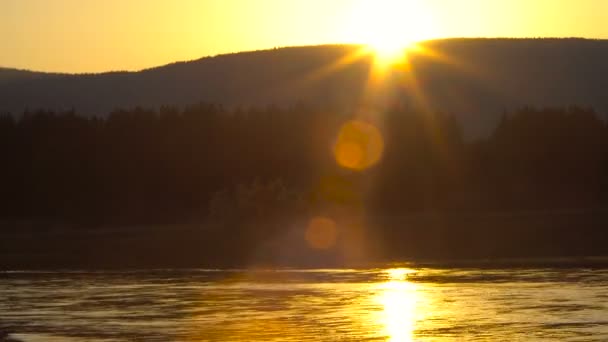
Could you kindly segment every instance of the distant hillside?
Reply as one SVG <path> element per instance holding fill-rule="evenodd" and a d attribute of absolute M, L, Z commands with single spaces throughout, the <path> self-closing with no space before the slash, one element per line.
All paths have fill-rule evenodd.
<path fill-rule="evenodd" d="M 103 115 L 118 107 L 174 105 L 181 106 L 203 101 L 234 105 L 285 105 L 301 102 L 324 105 L 341 110 L 350 110 L 367 101 L 362 97 L 372 59 L 368 56 L 338 68 L 331 68 L 339 60 L 357 50 L 357 46 L 333 46 L 296 47 L 216 56 L 139 71 L 76 75 L 39 73 L 0 68 L 0 110 L 20 114 L 23 110 L 40 108 L 61 109 L 72 108 L 91 115 Z M 525 105 L 550 106 L 578 105 L 595 107 L 602 115 L 608 111 L 608 40 L 560 39 L 449 39 L 425 42 L 425 46 L 441 58 L 420 54 L 411 54 L 411 70 L 395 74 L 391 79 L 393 86 L 385 93 L 414 106 L 423 105 L 430 109 L 456 114 L 459 118 L 468 136 L 486 135 L 493 129 L 503 111 Z M 424 101 L 417 101 L 410 75 L 414 77 Z"/>

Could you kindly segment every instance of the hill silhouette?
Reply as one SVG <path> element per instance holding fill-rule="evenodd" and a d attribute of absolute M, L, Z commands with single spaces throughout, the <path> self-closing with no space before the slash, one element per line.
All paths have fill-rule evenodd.
<path fill-rule="evenodd" d="M 75 110 L 85 115 L 105 115 L 117 108 L 173 106 L 183 106 L 198 102 L 221 103 L 227 106 L 308 103 L 347 111 L 360 104 L 373 59 L 369 54 L 348 64 L 332 68 L 336 63 L 361 48 L 353 45 L 330 45 L 326 46 L 293 47 L 215 56 L 187 62 L 180 62 L 136 72 L 113 72 L 97 74 L 53 74 L 0 68 L 0 112 L 20 113 L 27 109 Z M 566 39 L 449 39 L 424 42 L 422 46 L 435 53 L 435 57 L 424 54 L 413 53 L 409 56 L 411 68 L 401 73 L 407 77 L 414 75 L 425 102 L 420 103 L 411 84 L 403 86 L 394 76 L 392 89 L 387 92 L 393 99 L 413 105 L 426 105 L 430 109 L 456 115 L 467 137 L 488 136 L 496 126 L 502 112 L 517 109 L 524 105 L 547 106 L 565 106 L 573 104 L 593 107 L 603 116 L 608 110 L 608 98 L 604 95 L 608 85 L 608 40 Z"/>

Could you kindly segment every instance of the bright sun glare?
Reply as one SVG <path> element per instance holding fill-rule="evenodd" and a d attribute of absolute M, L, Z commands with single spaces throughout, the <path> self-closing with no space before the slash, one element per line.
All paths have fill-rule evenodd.
<path fill-rule="evenodd" d="M 435 34 L 434 26 L 430 15 L 430 11 L 421 0 L 358 0 L 353 8 L 353 13 L 347 29 L 352 41 L 364 44 L 375 54 L 377 59 L 384 64 L 393 62 L 405 56 L 407 50 L 419 41 L 432 38 Z"/>
<path fill-rule="evenodd" d="M 409 342 L 414 341 L 414 334 L 417 317 L 417 303 L 420 299 L 418 293 L 419 292 L 415 284 L 407 280 L 407 275 L 415 272 L 413 270 L 400 268 L 386 270 L 388 281 L 381 285 L 381 291 L 377 299 L 383 308 L 379 316 L 379 322 L 384 325 L 384 332 L 390 342 Z"/>

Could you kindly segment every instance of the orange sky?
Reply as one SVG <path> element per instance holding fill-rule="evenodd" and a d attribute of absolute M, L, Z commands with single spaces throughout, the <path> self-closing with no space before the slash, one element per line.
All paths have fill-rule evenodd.
<path fill-rule="evenodd" d="M 76 72 L 96 72 L 112 70 L 136 70 L 182 60 L 189 60 L 215 54 L 296 45 L 310 45 L 332 43 L 366 43 L 379 37 L 383 40 L 408 42 L 412 40 L 451 37 L 571 37 L 608 38 L 608 1 L 604 0 L 288 0 L 17 0 L 1 0 L 0 5 L 0 40 L 2 44 L 0 66 L 47 71 Z"/>

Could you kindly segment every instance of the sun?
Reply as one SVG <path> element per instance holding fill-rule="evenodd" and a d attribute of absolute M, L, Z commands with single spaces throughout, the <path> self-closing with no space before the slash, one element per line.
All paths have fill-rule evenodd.
<path fill-rule="evenodd" d="M 433 38 L 436 34 L 430 8 L 421 0 L 359 0 L 354 3 L 349 23 L 345 26 L 351 41 L 363 44 L 375 55 L 377 60 L 383 64 L 391 63 L 405 57 L 406 53 L 420 41 Z"/>
<path fill-rule="evenodd" d="M 376 60 L 384 64 L 397 62 L 405 57 L 408 50 L 412 47 L 416 40 L 407 41 L 403 41 L 389 37 L 380 35 L 380 36 L 369 39 L 364 43 L 368 50 L 375 55 Z"/>

